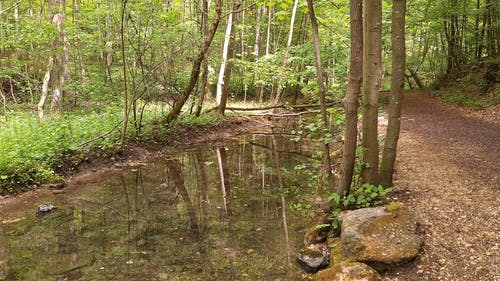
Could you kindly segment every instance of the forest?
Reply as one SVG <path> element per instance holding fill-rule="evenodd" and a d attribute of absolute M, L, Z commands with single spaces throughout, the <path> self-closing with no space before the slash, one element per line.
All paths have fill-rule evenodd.
<path fill-rule="evenodd" d="M 226 2 L 188 1 L 60 1 L 2 1 L 0 5 L 0 86 L 2 102 L 1 160 L 0 165 L 1 177 L 0 186 L 3 191 L 51 180 L 55 171 L 69 159 L 74 162 L 81 161 L 87 151 L 94 149 L 106 151 L 118 149 L 129 140 L 146 140 L 154 137 L 156 131 L 166 131 L 179 116 L 189 121 L 218 119 L 207 110 L 215 105 L 223 115 L 226 104 L 242 103 L 247 107 L 278 104 L 319 103 L 319 90 L 324 92 L 325 103 L 342 101 L 347 90 L 351 39 L 348 1 L 318 1 L 314 3 L 318 41 L 314 39 L 307 3 L 299 1 L 230 1 Z M 408 2 L 406 26 L 406 67 L 404 77 L 409 88 L 432 88 L 450 102 L 473 106 L 487 106 L 498 102 L 498 93 L 495 89 L 499 42 L 498 5 L 495 1 L 449 1 L 445 4 L 416 0 Z M 392 51 L 390 35 L 392 1 L 382 1 L 381 6 L 382 32 L 380 90 L 388 90 L 390 86 Z M 463 88 L 476 87 L 469 91 L 478 93 L 470 97 L 459 90 L 438 92 L 445 81 L 458 81 Z M 320 70 L 316 65 L 315 50 L 317 46 L 321 60 Z M 189 117 L 202 115 L 201 119 Z"/>
<path fill-rule="evenodd" d="M 326 223 L 332 232 L 339 231 L 339 213 L 345 209 L 355 209 L 384 203 L 391 196 L 402 196 L 406 158 L 422 136 L 430 138 L 445 145 L 467 143 L 471 147 L 449 148 L 454 158 L 474 150 L 475 141 L 437 126 L 453 118 L 436 114 L 456 110 L 483 120 L 480 124 L 457 115 L 449 125 L 485 138 L 490 154 L 484 158 L 477 153 L 467 159 L 487 159 L 498 156 L 498 127 L 500 43 L 500 4 L 493 0 L 460 1 L 398 0 L 227 0 L 147 0 L 141 1 L 119 0 L 0 0 L 0 199 L 13 198 L 29 191 L 47 188 L 59 190 L 80 173 L 99 170 L 102 166 L 125 167 L 120 161 L 132 155 L 138 158 L 163 151 L 194 149 L 184 144 L 196 139 L 207 149 L 213 146 L 214 134 L 248 134 L 261 129 L 272 138 L 261 143 L 246 136 L 244 142 L 263 150 L 261 159 L 252 151 L 253 174 L 262 173 L 262 188 L 268 172 L 270 181 L 295 198 L 289 202 L 293 209 L 312 213 L 318 197 L 327 202 L 321 205 L 331 217 Z M 217 159 L 197 153 L 180 156 L 181 162 L 165 164 L 169 174 L 180 187 L 196 178 L 206 186 L 206 179 L 201 180 L 202 166 L 217 162 L 224 192 L 226 157 L 217 150 Z M 273 136 L 285 120 L 294 120 L 295 127 L 281 133 L 292 138 L 291 147 Z M 278 151 L 307 155 L 306 160 L 280 165 L 288 156 L 279 156 Z M 244 170 L 246 145 L 238 148 L 239 176 Z M 302 178 L 316 192 L 308 198 L 298 186 Z M 487 169 L 488 180 L 497 181 L 498 163 Z M 4 273 L 0 245 L 0 280 L 21 280 Z M 405 134 L 399 152 L 400 130 L 412 131 L 412 147 Z M 178 189 L 186 208 L 191 209 L 189 193 Z M 482 200 L 498 199 L 498 193 L 494 192 Z M 183 177 L 191 168 L 196 170 L 196 175 Z M 429 273 L 428 280 L 437 280 L 438 273 Z M 153 279 L 158 280 L 192 280 L 179 274 L 181 279 Z M 277 204 L 286 209 L 283 195 Z M 423 125 L 414 124 L 421 115 Z M 250 280 L 261 280 L 252 272 Z M 422 153 L 435 149 L 427 145 Z M 223 208 L 227 212 L 225 192 Z M 437 167 L 445 166 L 428 160 Z M 236 278 L 223 275 L 223 280 Z M 134 182 L 128 174 L 126 182 Z M 498 260 L 498 253 L 490 261 Z M 457 192 L 461 199 L 467 196 Z"/>

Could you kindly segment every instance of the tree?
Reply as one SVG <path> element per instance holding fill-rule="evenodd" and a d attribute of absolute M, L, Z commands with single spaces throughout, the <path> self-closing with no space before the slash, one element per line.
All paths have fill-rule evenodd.
<path fill-rule="evenodd" d="M 357 131 L 358 115 L 358 108 L 360 88 L 362 82 L 363 66 L 363 29 L 362 10 L 363 0 L 350 0 L 351 39 L 350 69 L 348 76 L 348 85 L 347 92 L 344 103 L 346 119 L 342 160 L 341 169 L 340 180 L 336 190 L 337 194 L 341 195 L 345 192 L 349 191 L 352 181 L 356 156 L 357 141 L 358 129 Z"/>
<path fill-rule="evenodd" d="M 197 55 L 194 60 L 189 81 L 182 94 L 179 100 L 175 104 L 171 111 L 167 115 L 165 118 L 165 122 L 170 122 L 175 119 L 179 115 L 182 108 L 187 100 L 191 94 L 197 83 L 199 77 L 201 65 L 210 46 L 217 30 L 220 21 L 221 15 L 221 0 L 215 0 L 216 10 L 215 18 L 213 20 L 211 29 L 203 44 L 199 50 Z"/>
<path fill-rule="evenodd" d="M 391 37 L 392 53 L 392 62 L 391 85 L 390 95 L 389 116 L 387 131 L 385 139 L 383 154 L 380 169 L 380 184 L 386 187 L 392 186 L 393 182 L 393 174 L 399 136 L 401 119 L 401 105 L 403 97 L 404 80 L 406 60 L 405 35 L 405 26 L 406 0 L 394 0 L 392 11 L 392 33 Z"/>
<path fill-rule="evenodd" d="M 362 122 L 363 128 L 362 142 L 363 150 L 363 163 L 362 175 L 364 183 L 377 184 L 378 178 L 379 153 L 378 144 L 378 93 L 380 88 L 381 72 L 382 36 L 382 17 L 381 0 L 363 0 L 364 9 L 363 16 L 363 43 L 363 118 Z"/>
<path fill-rule="evenodd" d="M 282 67 L 285 68 L 288 64 L 289 54 L 293 37 L 294 27 L 295 18 L 298 5 L 298 0 L 294 0 L 294 4 L 292 10 L 292 15 L 290 20 L 290 24 L 287 43 L 283 60 Z M 278 87 L 274 102 L 276 104 L 280 102 L 281 100 L 281 96 L 283 84 L 282 78 L 278 83 Z"/>
<path fill-rule="evenodd" d="M 319 90 L 320 105 L 321 109 L 321 114 L 323 125 L 325 129 L 329 128 L 328 121 L 326 100 L 325 98 L 326 92 L 326 88 L 323 79 L 323 70 L 321 58 L 318 25 L 313 5 L 312 0 L 307 0 L 309 14 L 311 21 L 312 30 L 313 38 L 313 43 L 315 56 L 316 66 L 316 71 Z M 331 166 L 330 151 L 329 146 L 327 142 L 324 143 L 325 165 L 329 184 L 331 191 L 334 188 L 333 179 L 331 176 Z"/>
<path fill-rule="evenodd" d="M 234 58 L 235 32 L 234 23 L 236 20 L 236 14 L 238 9 L 240 5 L 237 0 L 233 0 L 233 6 L 232 11 L 229 16 L 227 26 L 225 37 L 223 55 L 223 61 L 221 65 L 219 76 L 219 80 L 217 86 L 217 93 L 216 100 L 219 106 L 218 110 L 219 114 L 224 115 L 225 110 L 230 88 L 230 80 L 232 72 L 232 62 L 227 60 Z"/>

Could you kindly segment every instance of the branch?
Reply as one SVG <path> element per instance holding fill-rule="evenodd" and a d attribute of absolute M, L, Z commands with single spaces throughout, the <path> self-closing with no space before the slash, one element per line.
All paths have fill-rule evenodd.
<path fill-rule="evenodd" d="M 79 145 L 79 147 L 83 147 L 91 143 L 92 142 L 96 141 L 100 139 L 102 139 L 108 136 L 123 123 L 124 120 L 122 119 L 120 122 L 107 132 L 103 134 L 93 138 Z"/>
<path fill-rule="evenodd" d="M 234 107 L 226 107 L 226 110 L 239 111 L 254 111 L 267 110 L 279 108 L 288 109 L 298 109 L 313 108 L 320 107 L 320 104 L 307 104 L 291 105 L 277 104 L 279 105 L 274 105 L 262 107 L 250 107 L 246 108 Z M 341 104 L 340 100 L 339 101 L 331 102 L 326 104 L 327 106 L 331 106 Z M 218 105 L 208 109 L 203 113 L 207 113 L 215 110 L 218 109 Z"/>
<path fill-rule="evenodd" d="M 21 1 L 17 1 L 16 3 L 9 7 L 4 9 L 5 10 L 0 10 L 0 15 L 3 14 L 3 13 L 8 11 L 13 8 L 17 6 Z"/>

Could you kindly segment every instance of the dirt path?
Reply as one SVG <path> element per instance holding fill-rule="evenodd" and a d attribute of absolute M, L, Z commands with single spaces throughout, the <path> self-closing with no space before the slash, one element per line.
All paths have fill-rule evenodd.
<path fill-rule="evenodd" d="M 398 158 L 395 185 L 395 196 L 416 212 L 420 222 L 425 241 L 422 255 L 413 263 L 386 274 L 385 280 L 443 280 L 500 281 L 500 122 L 498 114 L 485 117 L 478 114 L 471 114 L 441 103 L 420 92 L 414 91 L 406 94 L 403 109 L 402 128 L 398 151 Z"/>

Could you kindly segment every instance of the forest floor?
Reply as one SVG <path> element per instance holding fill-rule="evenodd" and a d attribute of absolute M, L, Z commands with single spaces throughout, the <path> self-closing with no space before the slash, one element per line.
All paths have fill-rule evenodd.
<path fill-rule="evenodd" d="M 401 133 L 398 148 L 398 158 L 396 166 L 394 197 L 415 212 L 419 221 L 419 228 L 424 238 L 423 251 L 416 261 L 386 273 L 384 280 L 433 280 L 496 281 L 500 279 L 500 118 L 498 110 L 478 111 L 470 111 L 444 104 L 420 91 L 411 91 L 406 93 L 403 105 Z"/>

